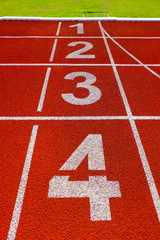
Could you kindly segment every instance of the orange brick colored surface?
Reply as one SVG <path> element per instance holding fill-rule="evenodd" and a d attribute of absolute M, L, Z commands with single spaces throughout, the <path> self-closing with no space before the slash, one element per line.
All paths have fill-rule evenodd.
<path fill-rule="evenodd" d="M 159 104 L 160 102 L 160 94 L 159 96 L 160 88 L 158 78 L 142 67 L 129 67 L 125 68 L 125 72 L 122 67 L 118 67 L 118 71 L 121 77 L 122 83 L 132 110 L 134 116 L 159 116 L 160 114 Z M 153 70 L 158 73 L 157 68 L 154 67 Z"/>
<path fill-rule="evenodd" d="M 57 122 L 53 123 L 46 123 L 39 124 L 39 129 L 26 192 L 21 217 L 17 234 L 17 239 L 98 239 L 143 239 L 157 239 L 160 237 L 159 224 L 152 201 L 151 197 L 136 147 L 128 121 L 99 121 L 98 123 L 89 121 L 74 122 L 70 122 L 62 123 Z M 51 198 L 47 198 L 49 185 L 49 182 L 54 175 L 71 175 L 71 180 L 88 180 L 88 175 L 105 175 L 109 181 L 119 181 L 122 197 L 110 199 L 112 221 L 90 222 L 89 199 L 81 198 L 57 199 Z M 90 133 L 95 134 L 102 134 L 105 159 L 107 171 L 88 171 L 87 162 L 86 158 L 80 167 L 75 171 L 59 171 L 63 164 L 84 139 Z"/>
<path fill-rule="evenodd" d="M 126 113 L 123 101 L 116 80 L 112 66 L 104 66 L 111 63 L 101 33 L 98 22 L 83 22 L 84 34 L 77 34 L 77 27 L 69 27 L 78 23 L 77 21 L 69 22 L 44 22 L 0 21 L 1 51 L 0 58 L 0 165 L 1 188 L 0 193 L 0 239 L 5 240 L 8 234 L 24 165 L 33 125 L 38 125 L 38 130 L 26 187 L 22 206 L 20 213 L 20 218 L 16 232 L 16 240 L 40 239 L 45 240 L 122 240 L 139 239 L 156 240 L 160 239 L 160 224 L 133 134 L 133 117 L 129 116 L 132 123 L 132 129 Z M 70 176 L 69 181 L 88 181 L 89 176 L 106 176 L 108 181 L 119 181 L 121 197 L 109 198 L 111 221 L 91 221 L 89 198 L 48 198 L 49 182 L 53 176 Z M 116 66 L 131 109 L 133 116 L 160 116 L 159 109 L 159 79 L 141 66 Z M 75 171 L 71 170 L 60 171 L 61 167 L 89 134 L 102 134 L 106 170 L 88 170 L 88 158 L 87 155 Z M 159 120 L 135 120 L 159 195 L 160 193 L 160 170 L 159 158 L 160 154 L 159 133 L 160 125 Z M 151 23 L 129 22 L 103 22 L 102 26 L 112 37 L 160 37 L 160 22 Z M 123 39 L 116 39 L 116 41 L 143 62 L 149 64 L 160 64 L 159 45 L 159 39 Z M 72 80 L 65 79 L 66 75 L 75 72 L 84 72 L 92 74 L 97 78 L 94 84 L 101 92 L 101 98 L 93 104 L 85 105 L 74 105 L 67 102 L 62 98 L 62 94 L 72 93 L 77 98 L 86 98 L 90 92 L 84 88 L 77 88 L 77 84 L 85 81 L 84 77 L 77 77 Z M 107 39 L 112 54 L 116 64 L 139 64 L 129 56 L 109 39 Z M 82 48 L 84 44 L 73 46 L 68 46 L 69 42 L 90 42 L 94 47 L 82 54 L 95 55 L 95 58 L 67 59 L 67 55 Z M 41 112 L 37 112 L 37 110 L 47 70 L 51 68 L 45 95 L 43 107 Z M 71 117 L 80 116 L 89 117 L 115 116 L 118 120 L 66 120 L 66 116 Z M 64 119 L 51 121 L 31 120 L 24 120 L 23 116 L 42 117 L 65 117 Z M 53 60 L 50 60 L 55 37 L 58 39 Z M 14 116 L 21 117 L 18 121 L 13 120 L 9 121 L 3 119 Z M 156 73 L 160 74 L 159 66 L 150 66 Z M 18 64 L 10 67 L 9 63 Z M 122 115 L 123 119 L 118 118 Z"/>
<path fill-rule="evenodd" d="M 0 67 L 1 75 L 1 80 L 0 84 L 1 88 L 0 103 L 1 101 L 0 110 L 0 115 L 3 116 L 24 116 L 35 115 L 37 109 L 40 96 L 44 80 L 46 73 L 46 67 L 41 67 L 37 68 L 33 67 L 11 67 L 11 65 L 8 69 L 8 67 Z"/>
<path fill-rule="evenodd" d="M 32 128 L 32 124 L 28 123 L 10 122 L 2 121 L 4 122 L 0 122 L 0 131 L 1 135 L 0 140 L 0 181 L 1 185 L 0 192 L 0 230 L 1 228 L 0 235 L 0 239 L 6 239 L 8 232 L 10 223 L 12 216 L 13 211 L 19 185 L 23 168 L 25 158 L 29 140 Z"/>

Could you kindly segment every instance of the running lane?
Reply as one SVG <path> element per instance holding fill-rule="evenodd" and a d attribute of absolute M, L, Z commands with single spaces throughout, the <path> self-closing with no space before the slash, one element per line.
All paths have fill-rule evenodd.
<path fill-rule="evenodd" d="M 157 239 L 160 237 L 159 226 L 159 222 L 157 218 L 148 186 L 129 124 L 127 121 L 100 121 L 97 123 L 92 121 L 70 122 L 65 122 L 45 123 L 39 124 L 39 128 L 26 191 L 17 234 L 17 239 L 45 239 L 47 235 L 51 239 L 140 239 L 141 237 L 149 239 Z M 89 180 L 89 176 L 106 176 L 108 181 L 119 182 L 121 197 L 114 197 L 109 199 L 111 215 L 111 220 L 107 221 L 91 221 L 90 216 L 91 212 L 89 198 L 83 197 L 71 198 L 73 197 L 63 198 L 48 197 L 50 180 L 55 176 L 70 176 L 69 183 Z M 88 170 L 88 157 L 85 158 L 76 170 L 59 170 L 67 160 L 89 134 L 101 134 L 103 143 L 106 170 Z M 61 186 L 55 184 L 55 189 L 63 195 Z M 54 191 L 54 184 L 51 190 Z M 75 187 L 74 192 L 78 191 Z"/>

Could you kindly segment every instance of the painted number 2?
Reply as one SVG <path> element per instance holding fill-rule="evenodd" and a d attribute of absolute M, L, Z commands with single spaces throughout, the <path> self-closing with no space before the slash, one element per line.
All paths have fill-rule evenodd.
<path fill-rule="evenodd" d="M 120 187 L 119 186 L 119 182 L 115 181 L 107 181 L 106 176 L 89 176 L 89 181 L 69 181 L 70 176 L 53 176 L 49 183 L 49 187 L 48 196 L 50 198 L 89 198 L 90 206 L 90 217 L 91 221 L 104 221 L 111 220 L 111 214 L 110 210 L 109 199 L 115 197 L 121 197 Z M 73 153 L 59 170 L 76 170 L 77 168 L 82 162 L 86 155 L 88 155 L 88 170 L 106 170 L 105 165 L 104 154 L 103 149 L 102 138 L 101 134 L 89 134 Z"/>
<path fill-rule="evenodd" d="M 92 49 L 93 48 L 93 44 L 89 42 L 81 41 L 75 41 L 77 42 L 72 42 L 68 44 L 68 46 L 75 47 L 77 45 L 85 45 L 84 47 L 71 53 L 66 56 L 67 59 L 94 59 L 95 57 L 95 55 L 87 54 L 83 54 L 86 52 Z"/>
<path fill-rule="evenodd" d="M 69 103 L 75 105 L 87 105 L 92 104 L 98 101 L 101 97 L 101 92 L 99 88 L 95 86 L 91 85 L 94 84 L 96 82 L 96 78 L 93 74 L 86 72 L 74 72 L 67 74 L 64 79 L 69 80 L 73 80 L 77 77 L 81 77 L 85 78 L 85 81 L 83 82 L 78 83 L 76 87 L 79 88 L 84 88 L 88 90 L 89 92 L 89 93 L 88 97 L 84 98 L 79 98 L 75 97 L 72 93 L 66 93 L 61 95 L 64 100 Z"/>

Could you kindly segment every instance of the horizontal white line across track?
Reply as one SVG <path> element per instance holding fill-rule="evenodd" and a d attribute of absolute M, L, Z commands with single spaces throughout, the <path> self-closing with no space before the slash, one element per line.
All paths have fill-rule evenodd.
<path fill-rule="evenodd" d="M 113 66 L 113 64 L 101 64 L 97 63 L 93 64 L 79 64 L 63 63 L 0 63 L 0 66 Z M 142 67 L 141 64 L 115 64 L 115 66 L 125 67 L 129 66 L 127 67 Z M 160 64 L 143 64 L 146 66 L 155 67 L 159 67 L 160 65 Z"/>
<path fill-rule="evenodd" d="M 0 121 L 54 121 L 61 120 L 59 121 L 70 120 L 129 120 L 129 117 L 127 116 L 1 116 L 0 119 Z M 133 119 L 136 120 L 160 120 L 160 116 L 133 116 Z"/>
<path fill-rule="evenodd" d="M 56 38 L 61 39 L 86 39 L 84 38 L 89 39 L 101 39 L 104 37 L 98 36 L 33 36 L 35 35 L 31 36 L 7 36 L 2 35 L 1 37 L 0 35 L 0 38 L 5 39 L 30 39 L 34 38 L 33 39 L 37 38 L 44 39 L 52 39 Z M 152 40 L 156 39 L 160 39 L 160 37 L 153 36 L 155 37 L 139 36 L 134 37 L 132 36 L 128 37 L 124 36 L 115 36 L 111 38 L 118 39 L 145 39 L 143 40 L 147 39 Z M 108 38 L 110 37 L 105 37 Z"/>
<path fill-rule="evenodd" d="M 150 22 L 159 22 L 160 20 L 160 18 L 127 18 L 109 17 L 87 17 L 69 18 L 70 17 L 58 18 L 59 17 L 55 18 L 41 17 L 25 17 L 3 16 L 5 17 L 0 17 L 0 21 L 34 21 L 131 21 L 135 22 L 140 21 L 145 22 L 149 21 Z"/>

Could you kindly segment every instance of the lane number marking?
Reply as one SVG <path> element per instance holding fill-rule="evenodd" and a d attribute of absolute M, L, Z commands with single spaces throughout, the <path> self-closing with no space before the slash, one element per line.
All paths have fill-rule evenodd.
<path fill-rule="evenodd" d="M 107 176 L 89 176 L 89 181 L 69 181 L 70 176 L 53 176 L 49 183 L 49 187 L 48 196 L 50 198 L 89 198 L 90 206 L 90 221 L 107 221 L 111 220 L 111 215 L 109 202 L 109 198 L 117 197 L 121 197 L 120 187 L 118 181 L 107 181 Z M 60 169 L 61 170 L 76 170 L 83 160 L 87 154 L 88 156 L 88 170 L 105 170 L 105 164 L 103 148 L 102 138 L 101 134 L 89 134 L 73 153 Z"/>
<path fill-rule="evenodd" d="M 73 93 L 66 93 L 61 95 L 64 100 L 69 103 L 75 105 L 87 105 L 92 104 L 96 102 L 100 99 L 102 94 L 101 93 L 100 89 L 98 87 L 91 85 L 96 82 L 96 76 L 90 73 L 86 72 L 73 72 L 68 74 L 67 74 L 64 79 L 69 80 L 73 80 L 77 77 L 84 77 L 85 79 L 85 81 L 83 82 L 77 83 L 76 88 L 84 88 L 88 90 L 89 92 L 89 93 L 88 97 L 84 98 L 78 98 L 73 95 Z"/>
<path fill-rule="evenodd" d="M 87 54 L 82 54 L 92 49 L 93 48 L 93 44 L 89 42 L 81 41 L 74 41 L 76 42 L 72 42 L 68 44 L 68 46 L 75 47 L 77 45 L 85 45 L 84 47 L 69 54 L 64 58 L 71 59 L 94 59 L 95 57 L 95 55 Z"/>
<path fill-rule="evenodd" d="M 83 23 L 79 23 L 77 24 L 68 26 L 71 28 L 77 27 L 77 34 L 84 34 L 84 28 Z"/>

